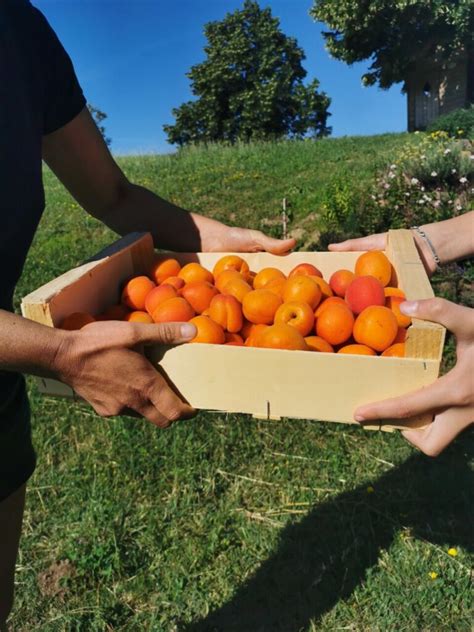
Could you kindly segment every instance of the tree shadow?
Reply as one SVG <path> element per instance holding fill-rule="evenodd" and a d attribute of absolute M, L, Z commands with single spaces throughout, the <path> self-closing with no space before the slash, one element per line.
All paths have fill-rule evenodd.
<path fill-rule="evenodd" d="M 235 594 L 229 602 L 208 615 L 205 619 L 195 623 L 178 625 L 179 632 L 277 632 L 296 632 L 307 628 L 310 622 L 318 620 L 341 600 L 347 599 L 365 578 L 367 571 L 377 563 L 381 550 L 389 548 L 398 532 L 404 527 L 410 527 L 414 536 L 444 547 L 456 545 L 472 550 L 474 487 L 473 473 L 468 467 L 469 455 L 474 454 L 474 433 L 468 433 L 434 461 L 417 452 L 400 466 L 392 469 L 373 483 L 374 493 L 367 493 L 367 483 L 320 504 L 299 523 L 287 526 L 282 532 L 278 549 Z"/>

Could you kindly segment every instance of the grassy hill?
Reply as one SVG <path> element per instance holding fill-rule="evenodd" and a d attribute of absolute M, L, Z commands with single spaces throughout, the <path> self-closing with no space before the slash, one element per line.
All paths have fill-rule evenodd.
<path fill-rule="evenodd" d="M 77 404 L 40 397 L 31 383 L 34 436 L 39 455 L 38 469 L 29 487 L 25 530 L 19 567 L 14 629 L 54 631 L 148 630 L 157 632 L 215 630 L 296 632 L 300 630 L 470 630 L 470 571 L 472 492 L 472 475 L 467 462 L 473 446 L 472 435 L 462 437 L 435 461 L 418 454 L 398 434 L 368 433 L 351 426 L 298 420 L 258 421 L 242 416 L 203 413 L 164 432 L 132 418 L 101 419 Z M 130 178 L 176 203 L 227 222 L 278 232 L 282 197 L 288 197 L 293 215 L 291 227 L 303 245 L 315 243 L 322 226 L 320 208 L 338 181 L 349 181 L 355 189 L 363 189 L 411 138 L 404 134 L 379 136 L 187 150 L 176 155 L 120 158 L 119 162 Z M 17 299 L 96 252 L 115 237 L 110 231 L 85 214 L 50 173 L 45 173 L 47 208 L 17 291 Z M 457 556 L 447 554 L 455 546 Z"/>

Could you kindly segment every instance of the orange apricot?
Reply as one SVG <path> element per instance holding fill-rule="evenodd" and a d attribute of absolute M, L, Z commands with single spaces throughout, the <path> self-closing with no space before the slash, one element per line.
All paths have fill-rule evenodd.
<path fill-rule="evenodd" d="M 350 309 L 345 305 L 334 303 L 322 310 L 316 321 L 316 334 L 324 339 L 332 345 L 338 345 L 344 343 L 351 337 L 354 321 L 354 317 Z"/>
<path fill-rule="evenodd" d="M 326 299 L 321 302 L 317 308 L 315 312 L 315 318 L 317 318 L 326 307 L 332 304 L 338 303 L 348 307 L 347 303 L 345 302 L 343 298 L 334 296 Z"/>
<path fill-rule="evenodd" d="M 304 337 L 293 327 L 284 323 L 278 323 L 268 327 L 259 334 L 256 345 L 261 348 L 268 348 L 292 350 L 308 350 Z"/>
<path fill-rule="evenodd" d="M 128 313 L 129 313 L 127 309 L 124 305 L 121 304 L 117 305 L 113 305 L 108 307 L 100 314 L 96 318 L 97 321 L 122 320 L 124 320 Z"/>
<path fill-rule="evenodd" d="M 320 288 L 322 295 L 321 301 L 322 299 L 322 301 L 333 296 L 333 292 L 330 286 L 323 278 L 316 276 L 310 276 L 309 278 L 313 279 L 318 285 Z"/>
<path fill-rule="evenodd" d="M 355 314 L 359 314 L 366 308 L 370 306 L 385 306 L 385 298 L 382 284 L 373 276 L 368 275 L 366 276 L 357 276 L 349 285 L 346 291 L 345 300 L 350 308 Z"/>
<path fill-rule="evenodd" d="M 218 275 L 215 279 L 215 285 L 221 293 L 227 282 L 233 279 L 238 279 L 245 282 L 244 277 L 237 271 L 233 269 L 225 270 Z"/>
<path fill-rule="evenodd" d="M 392 266 L 389 260 L 383 252 L 374 250 L 366 252 L 359 256 L 355 264 L 355 272 L 356 276 L 367 276 L 369 275 L 375 277 L 384 287 L 388 285 L 392 277 Z"/>
<path fill-rule="evenodd" d="M 373 356 L 377 355 L 375 351 L 371 348 L 363 344 L 351 344 L 341 347 L 336 353 L 343 354 L 369 355 Z"/>
<path fill-rule="evenodd" d="M 226 255 L 217 261 L 214 267 L 213 272 L 214 276 L 216 279 L 223 271 L 228 270 L 233 270 L 241 273 L 244 278 L 245 279 L 249 278 L 249 267 L 246 261 L 241 257 L 237 255 Z"/>
<path fill-rule="evenodd" d="M 63 319 L 61 323 L 60 328 L 66 330 L 78 330 L 87 325 L 88 324 L 95 322 L 95 318 L 91 315 L 87 313 L 83 312 L 74 312 Z"/>
<path fill-rule="evenodd" d="M 386 305 L 394 314 L 397 320 L 398 326 L 406 328 L 410 326 L 412 321 L 410 317 L 404 314 L 400 310 L 400 304 L 406 300 L 402 297 L 398 296 L 389 296 L 386 300 Z"/>
<path fill-rule="evenodd" d="M 237 344 L 242 346 L 244 343 L 242 336 L 237 333 L 233 333 L 226 331 L 225 334 L 225 344 Z"/>
<path fill-rule="evenodd" d="M 145 303 L 145 309 L 150 315 L 154 312 L 158 305 L 171 298 L 175 298 L 179 295 L 177 291 L 172 285 L 163 284 L 163 285 L 153 288 L 149 293 L 146 298 Z"/>
<path fill-rule="evenodd" d="M 405 342 L 407 337 L 407 329 L 405 328 L 399 327 L 398 330 L 397 334 L 393 342 L 398 343 Z"/>
<path fill-rule="evenodd" d="M 185 280 L 177 276 L 174 276 L 166 278 L 166 280 L 161 283 L 160 286 L 165 285 L 169 285 L 173 286 L 176 290 L 178 290 L 182 289 L 185 285 Z"/>
<path fill-rule="evenodd" d="M 222 294 L 227 295 L 231 295 L 235 297 L 240 303 L 243 303 L 244 298 L 248 293 L 252 291 L 251 287 L 243 278 L 239 278 L 235 277 L 230 279 L 224 286 L 222 290 Z"/>
<path fill-rule="evenodd" d="M 280 279 L 285 281 L 286 277 L 278 268 L 268 267 L 264 268 L 257 273 L 253 281 L 253 289 L 262 289 L 267 286 L 269 282 Z"/>
<path fill-rule="evenodd" d="M 257 324 L 272 324 L 276 312 L 282 301 L 277 295 L 270 291 L 265 289 L 249 291 L 243 298 L 242 307 L 245 318 L 251 322 Z"/>
<path fill-rule="evenodd" d="M 384 288 L 384 294 L 386 298 L 393 296 L 401 297 L 406 300 L 405 294 L 400 288 L 388 286 Z"/>
<path fill-rule="evenodd" d="M 249 336 L 245 338 L 245 346 L 254 347 L 258 346 L 258 342 L 259 338 L 263 331 L 264 331 L 270 327 L 268 325 L 260 324 L 253 324 L 251 332 Z"/>
<path fill-rule="evenodd" d="M 314 336 L 309 336 L 305 337 L 305 341 L 309 349 L 309 350 L 319 352 L 334 353 L 334 347 L 330 344 L 324 339 L 318 336 L 312 335 Z"/>
<path fill-rule="evenodd" d="M 285 284 L 283 292 L 283 298 L 284 302 L 295 301 L 302 301 L 308 303 L 313 310 L 315 309 L 320 302 L 322 297 L 322 293 L 319 285 L 309 276 L 301 275 L 297 275 L 288 279 Z"/>
<path fill-rule="evenodd" d="M 286 282 L 286 277 L 281 278 L 277 278 L 270 281 L 265 285 L 265 289 L 271 291 L 277 295 L 281 298 L 283 298 L 283 293 Z"/>
<path fill-rule="evenodd" d="M 199 315 L 191 319 L 189 322 L 195 325 L 197 329 L 197 335 L 189 342 L 194 343 L 224 344 L 225 340 L 225 336 L 222 327 L 206 316 Z"/>
<path fill-rule="evenodd" d="M 398 330 L 397 320 L 393 312 L 388 308 L 384 306 L 369 306 L 362 311 L 358 316 L 354 324 L 353 335 L 357 343 L 366 345 L 377 351 L 381 352 L 391 346 L 397 334 Z"/>
<path fill-rule="evenodd" d="M 206 281 L 210 283 L 214 283 L 214 278 L 211 272 L 198 263 L 192 262 L 187 264 L 182 268 L 177 276 L 185 281 L 186 285 L 188 283 L 199 281 Z"/>
<path fill-rule="evenodd" d="M 187 284 L 180 292 L 181 296 L 187 300 L 193 308 L 197 314 L 202 314 L 210 305 L 213 298 L 219 293 L 216 287 L 207 281 L 195 281 Z"/>
<path fill-rule="evenodd" d="M 350 284 L 354 279 L 356 275 L 352 272 L 346 269 L 340 269 L 333 273 L 330 278 L 329 284 L 333 292 L 338 296 L 344 298 L 347 289 Z"/>
<path fill-rule="evenodd" d="M 218 294 L 212 298 L 209 308 L 209 314 L 210 318 L 220 325 L 224 329 L 231 333 L 237 333 L 242 329 L 243 321 L 242 307 L 238 300 L 234 296 Z"/>
<path fill-rule="evenodd" d="M 188 321 L 195 316 L 195 312 L 189 303 L 183 297 L 174 297 L 176 298 L 171 298 L 158 305 L 157 307 L 151 315 L 155 323 L 168 322 L 184 322 Z"/>
<path fill-rule="evenodd" d="M 150 276 L 158 285 L 162 283 L 170 277 L 174 277 L 178 275 L 182 267 L 176 259 L 168 257 L 165 258 L 157 257 L 150 270 Z"/>
<path fill-rule="evenodd" d="M 320 270 L 312 264 L 308 263 L 300 263 L 289 272 L 288 278 L 301 275 L 304 276 L 310 276 L 323 277 L 323 276 Z"/>
<path fill-rule="evenodd" d="M 383 351 L 381 355 L 387 357 L 405 357 L 405 342 L 399 342 L 393 344 L 389 347 Z"/>
<path fill-rule="evenodd" d="M 313 311 L 309 305 L 303 302 L 294 301 L 281 304 L 276 311 L 274 319 L 274 323 L 285 323 L 296 328 L 303 336 L 307 336 L 314 326 L 314 316 Z"/>
<path fill-rule="evenodd" d="M 154 323 L 153 319 L 148 312 L 142 311 L 133 311 L 128 314 L 125 318 L 126 321 L 131 322 L 136 322 L 146 324 L 150 324 Z"/>
<path fill-rule="evenodd" d="M 145 303 L 147 295 L 156 287 L 155 283 L 145 276 L 138 276 L 129 280 L 125 285 L 122 292 L 122 302 L 131 309 L 143 311 L 145 308 Z"/>

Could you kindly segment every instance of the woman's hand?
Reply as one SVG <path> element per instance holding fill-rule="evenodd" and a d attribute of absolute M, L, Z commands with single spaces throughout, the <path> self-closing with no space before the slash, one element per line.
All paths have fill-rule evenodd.
<path fill-rule="evenodd" d="M 196 328 L 190 323 L 141 324 L 115 321 L 91 323 L 78 331 L 64 333 L 53 363 L 54 375 L 73 388 L 76 393 L 90 403 L 99 415 L 106 417 L 132 412 L 146 418 L 156 426 L 165 428 L 173 421 L 193 416 L 196 412 L 172 390 L 165 379 L 143 355 L 143 347 L 153 344 L 171 345 L 186 342 L 196 336 Z"/>
<path fill-rule="evenodd" d="M 203 252 L 254 252 L 265 251 L 277 255 L 282 255 L 286 254 L 294 248 L 296 244 L 296 240 L 292 238 L 286 239 L 276 239 L 265 235 L 263 232 L 245 228 L 229 227 L 222 224 L 215 227 L 204 236 L 202 244 Z"/>
<path fill-rule="evenodd" d="M 400 305 L 401 311 L 409 316 L 442 324 L 455 335 L 457 344 L 456 348 L 457 362 L 454 368 L 431 385 L 407 395 L 359 407 L 355 412 L 354 418 L 361 423 L 382 419 L 402 419 L 425 413 L 434 413 L 434 422 L 424 429 L 418 430 L 406 430 L 402 433 L 407 440 L 429 456 L 436 456 L 463 430 L 474 422 L 474 309 L 457 305 L 444 299 L 436 298 L 425 300 L 405 302 Z"/>

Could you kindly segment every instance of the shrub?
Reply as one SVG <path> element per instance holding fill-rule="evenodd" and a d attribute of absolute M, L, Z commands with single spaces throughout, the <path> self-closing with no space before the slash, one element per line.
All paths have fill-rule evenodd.
<path fill-rule="evenodd" d="M 474 138 L 474 107 L 472 104 L 469 108 L 456 110 L 448 114 L 441 116 L 429 125 L 428 132 L 445 131 L 450 137 L 463 138 Z"/>

